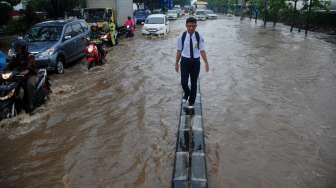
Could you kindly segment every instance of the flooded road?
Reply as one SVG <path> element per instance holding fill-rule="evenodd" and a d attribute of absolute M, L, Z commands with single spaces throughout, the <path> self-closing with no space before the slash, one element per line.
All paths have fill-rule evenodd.
<path fill-rule="evenodd" d="M 211 72 L 206 74 L 202 68 L 200 77 L 203 107 L 203 112 L 206 141 L 209 187 L 232 188 L 291 187 L 333 187 L 336 182 L 336 45 L 311 35 L 305 39 L 303 34 L 289 33 L 289 28 L 279 25 L 276 29 L 270 28 L 265 29 L 247 20 L 240 22 L 238 18 L 224 18 L 199 23 L 199 31 L 205 36 Z M 174 159 L 180 100 L 182 90 L 179 84 L 179 75 L 175 73 L 174 67 L 177 36 L 184 31 L 184 20 L 171 22 L 171 31 L 166 39 L 150 39 L 137 34 L 135 38 L 122 40 L 120 45 L 111 49 L 107 65 L 96 67 L 88 72 L 84 63 L 78 63 L 66 69 L 65 75 L 51 75 L 53 92 L 48 103 L 39 108 L 33 116 L 22 114 L 15 118 L 0 122 L 0 187 L 57 187 L 72 188 L 76 187 L 125 188 L 139 187 L 144 188 L 170 187 Z"/>

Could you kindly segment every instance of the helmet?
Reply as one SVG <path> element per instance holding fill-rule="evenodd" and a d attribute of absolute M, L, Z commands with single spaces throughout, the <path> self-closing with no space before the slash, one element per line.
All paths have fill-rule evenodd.
<path fill-rule="evenodd" d="M 129 21 L 131 18 L 131 16 L 128 16 Z"/>
<path fill-rule="evenodd" d="M 28 45 L 26 41 L 22 39 L 18 39 L 14 42 L 13 47 L 13 48 L 16 52 L 17 49 L 21 49 L 25 51 L 28 51 Z"/>
<path fill-rule="evenodd" d="M 95 28 L 99 28 L 98 27 L 97 23 L 93 23 L 91 26 L 91 29 Z"/>

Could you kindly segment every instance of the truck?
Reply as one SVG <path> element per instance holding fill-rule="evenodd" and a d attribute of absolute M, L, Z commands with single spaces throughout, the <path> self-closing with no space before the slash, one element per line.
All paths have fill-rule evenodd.
<path fill-rule="evenodd" d="M 121 27 L 125 21 L 126 21 L 128 16 L 132 16 L 133 14 L 133 0 L 86 0 L 86 7 L 84 10 L 84 15 L 86 20 L 89 24 L 93 23 L 93 22 L 98 24 L 98 26 L 101 26 L 107 23 L 107 21 L 111 19 L 116 23 L 117 27 Z"/>

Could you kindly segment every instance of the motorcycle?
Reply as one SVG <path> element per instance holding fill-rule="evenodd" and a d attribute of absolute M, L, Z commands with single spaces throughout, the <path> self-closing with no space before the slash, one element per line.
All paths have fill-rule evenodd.
<path fill-rule="evenodd" d="M 20 111 L 24 109 L 28 112 L 31 110 L 33 110 L 43 103 L 48 97 L 51 92 L 50 85 L 47 75 L 47 69 L 39 69 L 37 76 L 37 81 L 35 90 L 33 98 L 33 109 L 29 109 L 25 102 L 24 89 L 23 89 L 26 78 L 27 80 L 28 72 L 25 73 L 16 71 L 2 72 L 0 74 L 0 120 L 7 118 L 15 117 Z"/>
<path fill-rule="evenodd" d="M 99 65 L 103 64 L 103 61 L 107 53 L 107 49 L 106 51 L 104 44 L 103 47 L 103 52 L 104 53 L 100 54 L 97 46 L 98 41 L 92 40 L 91 40 L 88 38 L 87 37 L 88 44 L 84 51 L 86 58 L 87 65 L 88 69 L 91 69 L 94 65 L 101 64 Z"/>
<path fill-rule="evenodd" d="M 133 37 L 134 35 L 132 27 L 129 25 L 127 25 L 126 28 L 126 38 Z"/>
<path fill-rule="evenodd" d="M 131 37 L 135 36 L 134 35 L 134 33 L 130 25 L 126 25 L 128 26 L 123 26 L 119 28 L 118 27 L 117 38 L 119 38 L 124 35 L 125 35 L 126 38 Z"/>
<path fill-rule="evenodd" d="M 109 32 L 107 33 L 103 35 L 102 35 L 101 39 L 104 45 L 108 46 L 112 46 L 112 44 L 111 39 L 112 41 L 111 37 L 111 33 Z"/>

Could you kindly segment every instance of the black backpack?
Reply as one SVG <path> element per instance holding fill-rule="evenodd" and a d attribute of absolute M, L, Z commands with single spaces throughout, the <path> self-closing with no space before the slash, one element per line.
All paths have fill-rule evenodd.
<path fill-rule="evenodd" d="M 185 31 L 182 35 L 182 52 L 184 48 L 184 44 L 186 37 L 187 31 Z M 200 37 L 199 33 L 196 31 L 195 32 L 197 43 L 197 47 L 199 50 Z"/>

